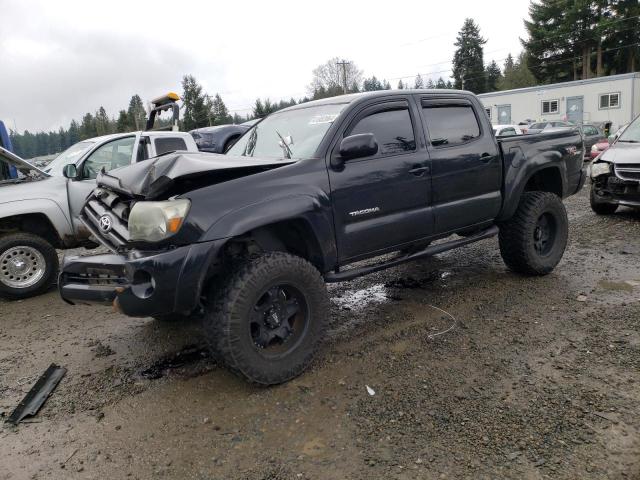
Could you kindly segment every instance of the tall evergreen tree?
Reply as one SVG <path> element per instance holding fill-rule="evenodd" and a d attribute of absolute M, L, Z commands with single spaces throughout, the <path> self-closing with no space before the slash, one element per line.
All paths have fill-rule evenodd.
<path fill-rule="evenodd" d="M 439 77 L 436 83 L 436 88 L 441 89 L 446 89 L 447 87 L 446 83 L 445 82 L 442 77 Z"/>
<path fill-rule="evenodd" d="M 190 75 L 185 75 L 182 82 L 183 94 L 182 98 L 184 110 L 182 121 L 184 130 L 190 130 L 209 125 L 212 118 L 211 105 L 204 93 L 202 87 L 196 80 L 194 76 Z"/>
<path fill-rule="evenodd" d="M 459 32 L 455 43 L 456 49 L 453 60 L 453 77 L 455 81 L 455 88 L 468 90 L 477 94 L 485 92 L 486 88 L 483 54 L 483 45 L 487 42 L 480 34 L 480 30 L 478 26 L 471 18 L 466 18 L 462 28 Z"/>
<path fill-rule="evenodd" d="M 145 127 L 145 119 L 146 115 L 143 103 L 139 95 L 136 94 L 131 97 L 128 108 L 127 113 L 129 120 L 130 124 L 130 130 L 134 131 L 143 130 Z"/>
<path fill-rule="evenodd" d="M 498 65 L 494 59 L 487 65 L 485 74 L 486 78 L 486 92 L 492 92 L 498 90 L 500 81 L 502 77 L 502 73 Z"/>
<path fill-rule="evenodd" d="M 419 74 L 418 74 L 415 79 L 414 84 L 414 89 L 422 89 L 424 86 L 424 84 L 422 76 Z"/>
<path fill-rule="evenodd" d="M 498 87 L 499 90 L 506 90 L 526 87 L 535 85 L 538 83 L 535 77 L 529 69 L 527 63 L 527 57 L 525 53 L 521 52 L 517 59 L 514 61 L 510 54 L 505 62 L 504 73 L 503 77 L 499 80 Z"/>
<path fill-rule="evenodd" d="M 84 140 L 90 138 L 97 136 L 97 132 L 95 120 L 91 113 L 86 113 L 83 117 L 80 127 L 80 138 Z"/>
<path fill-rule="evenodd" d="M 81 137 L 80 128 L 76 120 L 72 120 L 69 127 L 68 132 L 68 142 L 69 146 L 74 144 L 80 141 L 80 135 Z"/>
<path fill-rule="evenodd" d="M 111 133 L 110 120 L 107 114 L 105 109 L 101 106 L 96 113 L 95 118 L 96 132 L 98 136 L 105 135 Z"/>
<path fill-rule="evenodd" d="M 401 78 L 398 83 L 397 89 L 399 89 L 400 90 L 405 89 L 405 85 L 402 80 Z"/>
<path fill-rule="evenodd" d="M 216 93 L 211 106 L 213 116 L 214 120 L 214 125 L 218 125 L 230 123 L 232 119 L 229 114 L 227 107 L 218 93 Z"/>
<path fill-rule="evenodd" d="M 126 110 L 120 110 L 118 117 L 116 121 L 116 132 L 121 133 L 129 131 L 130 120 Z"/>
<path fill-rule="evenodd" d="M 426 86 L 426 88 L 430 89 L 434 89 L 435 87 L 435 85 L 432 79 L 430 77 L 427 81 Z"/>

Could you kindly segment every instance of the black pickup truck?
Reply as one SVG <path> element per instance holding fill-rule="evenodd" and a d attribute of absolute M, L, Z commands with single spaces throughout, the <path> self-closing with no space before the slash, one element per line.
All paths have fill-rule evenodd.
<path fill-rule="evenodd" d="M 577 192 L 584 185 L 583 140 L 578 130 L 496 139 L 482 105 L 472 93 L 447 90 L 406 90 L 347 95 L 306 103 L 274 113 L 247 131 L 226 155 L 176 152 L 98 176 L 98 187 L 89 197 L 81 217 L 89 229 L 113 254 L 65 258 L 59 281 L 60 294 L 68 302 L 106 302 L 127 315 L 167 319 L 201 315 L 206 338 L 217 356 L 235 373 L 259 384 L 277 384 L 300 374 L 310 362 L 326 330 L 329 304 L 325 283 L 342 281 L 498 235 L 501 254 L 510 269 L 524 274 L 543 275 L 551 272 L 563 256 L 568 234 L 568 222 L 562 199 Z"/>

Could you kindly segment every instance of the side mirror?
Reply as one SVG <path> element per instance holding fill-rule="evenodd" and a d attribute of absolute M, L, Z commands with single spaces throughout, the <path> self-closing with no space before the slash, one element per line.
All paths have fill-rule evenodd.
<path fill-rule="evenodd" d="M 375 155 L 378 151 L 378 145 L 375 136 L 371 133 L 366 133 L 364 134 L 357 134 L 346 137 L 341 141 L 339 149 L 340 156 L 342 160 L 350 160 Z"/>
<path fill-rule="evenodd" d="M 78 172 L 77 168 L 75 164 L 71 163 L 72 164 L 68 164 L 63 167 L 63 175 L 65 178 L 72 179 L 77 179 L 78 177 Z"/>
<path fill-rule="evenodd" d="M 609 144 L 611 145 L 616 139 L 615 135 L 609 135 L 607 139 Z"/>

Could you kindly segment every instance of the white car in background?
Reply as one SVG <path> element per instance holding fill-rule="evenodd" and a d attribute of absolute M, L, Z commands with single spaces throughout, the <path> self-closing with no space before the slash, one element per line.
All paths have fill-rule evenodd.
<path fill-rule="evenodd" d="M 494 133 L 496 137 L 507 136 L 517 135 L 521 135 L 524 133 L 519 126 L 515 125 L 494 125 L 493 127 Z"/>

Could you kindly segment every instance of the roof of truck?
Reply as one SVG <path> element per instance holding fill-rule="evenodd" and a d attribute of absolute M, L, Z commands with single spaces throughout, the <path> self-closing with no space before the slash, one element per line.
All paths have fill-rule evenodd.
<path fill-rule="evenodd" d="M 395 90 L 383 90 L 355 93 L 320 99 L 298 104 L 279 111 L 280 112 L 321 105 L 340 104 L 349 104 L 367 98 L 398 96 L 412 95 L 416 94 L 425 95 L 449 95 L 453 94 L 474 96 L 472 92 L 462 90 L 442 89 L 397 89 Z"/>

